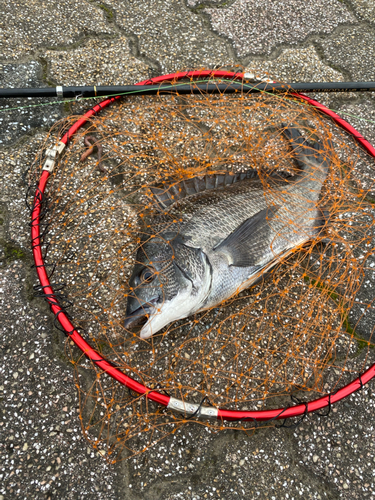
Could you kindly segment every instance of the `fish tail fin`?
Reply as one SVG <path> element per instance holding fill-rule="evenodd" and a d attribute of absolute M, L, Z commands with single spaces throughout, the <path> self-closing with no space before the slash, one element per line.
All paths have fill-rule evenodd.
<path fill-rule="evenodd" d="M 330 164 L 329 151 L 332 150 L 332 142 L 328 139 L 328 147 L 325 147 L 322 142 L 316 141 L 308 141 L 304 139 L 296 127 L 289 127 L 285 124 L 281 124 L 281 129 L 284 136 L 288 139 L 292 149 L 294 157 L 301 170 L 301 173 L 312 175 L 317 180 L 324 182 L 328 172 Z"/>

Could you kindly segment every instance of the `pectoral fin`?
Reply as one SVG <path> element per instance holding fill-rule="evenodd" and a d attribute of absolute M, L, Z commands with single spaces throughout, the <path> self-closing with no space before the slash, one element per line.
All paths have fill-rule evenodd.
<path fill-rule="evenodd" d="M 278 206 L 273 206 L 275 207 L 263 209 L 250 218 L 246 220 L 234 231 L 226 238 L 214 248 L 214 251 L 228 255 L 229 265 L 240 267 L 257 266 L 269 248 L 270 242 L 269 234 L 271 229 L 269 223 L 275 216 Z"/>

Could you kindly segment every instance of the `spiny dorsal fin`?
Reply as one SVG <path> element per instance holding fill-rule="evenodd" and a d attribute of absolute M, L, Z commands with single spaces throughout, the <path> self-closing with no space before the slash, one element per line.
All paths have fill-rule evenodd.
<path fill-rule="evenodd" d="M 248 179 L 257 179 L 259 178 L 257 170 L 252 169 L 247 170 L 247 171 L 236 173 L 227 172 L 222 174 L 212 174 L 199 177 L 189 178 L 173 184 L 165 184 L 159 187 L 150 187 L 154 201 L 158 209 L 163 211 L 178 200 L 209 190 L 223 187 Z"/>

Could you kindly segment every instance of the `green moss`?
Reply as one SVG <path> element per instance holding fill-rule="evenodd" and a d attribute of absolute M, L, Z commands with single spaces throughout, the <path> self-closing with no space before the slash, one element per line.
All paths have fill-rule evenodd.
<path fill-rule="evenodd" d="M 352 337 L 356 339 L 358 348 L 357 354 L 358 353 L 363 349 L 366 347 L 369 348 L 374 349 L 375 345 L 363 339 L 358 335 L 350 324 L 347 316 L 343 317 L 343 322 L 346 330 Z"/>
<path fill-rule="evenodd" d="M 356 334 L 355 330 L 351 325 L 348 318 L 348 314 L 344 313 L 342 317 L 343 324 L 345 331 L 357 341 L 357 354 L 366 347 L 371 349 L 375 347 L 375 345 L 367 341 L 362 339 L 358 334 Z M 328 295 L 339 305 L 341 306 L 339 296 L 335 292 L 329 291 L 328 286 L 323 283 L 313 279 L 307 276 L 304 276 L 304 281 L 309 284 L 321 290 L 328 291 Z"/>
<path fill-rule="evenodd" d="M 347 314 L 343 319 L 344 326 L 346 331 L 351 335 L 355 336 L 355 334 L 354 330 L 350 324 L 348 319 Z"/>
<path fill-rule="evenodd" d="M 364 202 L 365 201 L 371 204 L 371 205 L 375 205 L 375 198 L 372 197 L 368 195 L 367 194 L 364 198 Z"/>
<path fill-rule="evenodd" d="M 107 17 L 108 20 L 112 21 L 114 17 L 113 11 L 107 6 L 104 4 L 99 4 L 98 7 L 102 9 L 105 13 Z"/>
<path fill-rule="evenodd" d="M 71 361 L 65 353 L 59 349 L 57 351 L 56 349 L 55 355 L 56 357 L 70 368 L 71 366 Z"/>
<path fill-rule="evenodd" d="M 21 250 L 18 246 L 3 239 L 0 239 L 0 246 L 2 247 L 4 254 L 4 259 L 6 263 L 7 264 L 13 261 L 18 260 L 23 260 L 27 257 L 23 250 Z"/>
<path fill-rule="evenodd" d="M 195 7 L 191 8 L 191 11 L 197 14 L 204 9 L 209 8 L 215 7 L 217 9 L 227 8 L 228 7 L 233 3 L 232 0 L 224 0 L 222 3 L 213 5 L 209 2 L 204 2 Z"/>
<path fill-rule="evenodd" d="M 64 102 L 63 106 L 64 112 L 67 112 L 65 113 L 70 114 L 71 111 L 70 102 Z"/>
<path fill-rule="evenodd" d="M 339 296 L 334 292 L 329 290 L 328 286 L 325 284 L 316 280 L 312 279 L 308 276 L 304 276 L 304 279 L 305 283 L 311 284 L 313 286 L 318 289 L 328 291 L 328 295 L 336 302 L 338 302 L 339 298 Z"/>
<path fill-rule="evenodd" d="M 56 82 L 55 82 L 49 78 L 48 73 L 48 65 L 47 60 L 42 57 L 39 58 L 42 68 L 42 80 L 45 81 L 48 86 L 54 87 L 56 86 Z"/>
<path fill-rule="evenodd" d="M 108 347 L 108 344 L 105 342 L 98 340 L 97 340 L 95 344 L 95 348 L 99 353 L 104 355 L 104 354 Z"/>

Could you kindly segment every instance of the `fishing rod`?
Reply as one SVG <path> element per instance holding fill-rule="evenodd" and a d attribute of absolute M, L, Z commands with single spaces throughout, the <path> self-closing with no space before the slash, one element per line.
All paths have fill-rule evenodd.
<path fill-rule="evenodd" d="M 289 83 L 257 82 L 247 82 L 245 73 L 243 81 L 239 83 L 232 81 L 225 82 L 221 81 L 215 82 L 164 83 L 147 85 L 103 86 L 59 86 L 47 88 L 0 88 L 0 98 L 25 98 L 48 97 L 73 98 L 86 98 L 123 95 L 147 95 L 176 94 L 181 95 L 206 93 L 210 94 L 233 93 L 241 92 L 252 93 L 268 92 L 273 93 L 348 92 L 358 92 L 375 91 L 375 82 L 323 82 Z"/>

